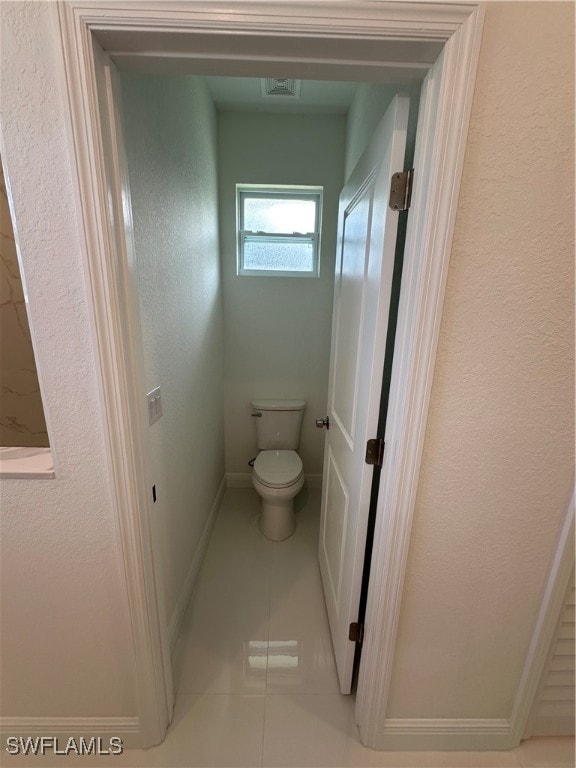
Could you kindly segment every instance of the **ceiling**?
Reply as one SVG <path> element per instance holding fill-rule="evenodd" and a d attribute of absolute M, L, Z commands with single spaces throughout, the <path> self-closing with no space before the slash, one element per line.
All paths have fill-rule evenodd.
<path fill-rule="evenodd" d="M 300 93 L 298 98 L 282 96 L 262 97 L 261 78 L 208 76 L 205 79 L 217 108 L 224 110 L 238 110 L 286 112 L 302 112 L 347 113 L 359 83 L 310 80 L 301 80 Z"/>

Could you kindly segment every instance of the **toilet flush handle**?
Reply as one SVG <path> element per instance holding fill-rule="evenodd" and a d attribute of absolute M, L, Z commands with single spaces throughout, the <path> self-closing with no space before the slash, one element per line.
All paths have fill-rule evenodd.
<path fill-rule="evenodd" d="M 262 417 L 262 412 L 254 412 L 250 415 L 252 415 L 252 417 Z"/>
<path fill-rule="evenodd" d="M 326 427 L 327 431 L 330 427 L 330 423 L 328 415 L 325 419 L 316 419 L 316 425 L 319 429 L 320 428 Z"/>

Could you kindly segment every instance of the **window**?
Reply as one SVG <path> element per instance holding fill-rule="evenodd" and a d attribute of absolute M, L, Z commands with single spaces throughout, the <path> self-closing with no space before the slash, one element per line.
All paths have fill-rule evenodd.
<path fill-rule="evenodd" d="M 257 276 L 319 276 L 319 253 L 322 198 L 322 187 L 306 187 L 237 185 L 238 235 L 238 263 L 237 274 Z"/>

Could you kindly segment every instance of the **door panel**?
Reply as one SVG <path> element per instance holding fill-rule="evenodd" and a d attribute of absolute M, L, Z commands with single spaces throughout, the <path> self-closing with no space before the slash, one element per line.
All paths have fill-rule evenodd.
<path fill-rule="evenodd" d="M 324 517 L 321 535 L 321 542 L 326 565 L 325 569 L 328 579 L 331 598 L 337 607 L 339 603 L 341 588 L 342 547 L 344 540 L 344 535 L 347 525 L 349 502 L 349 496 L 343 479 L 339 472 L 330 448 L 328 448 L 327 475 L 327 491 L 331 514 Z"/>
<path fill-rule="evenodd" d="M 357 620 L 360 595 L 370 495 L 372 468 L 365 463 L 366 440 L 376 436 L 395 251 L 398 213 L 388 207 L 390 178 L 393 172 L 403 169 L 409 102 L 408 96 L 396 96 L 379 124 L 371 141 L 341 193 L 340 200 L 328 405 L 330 428 L 326 434 L 319 549 L 319 559 L 341 691 L 348 694 L 351 689 L 355 644 L 348 640 L 349 624 Z"/>
<path fill-rule="evenodd" d="M 354 437 L 356 396 L 360 358 L 360 346 L 361 324 L 364 295 L 364 279 L 366 264 L 366 246 L 370 215 L 371 201 L 368 187 L 344 213 L 343 228 L 343 241 L 345 245 L 341 252 L 340 274 L 341 278 L 334 351 L 336 355 L 331 407 L 333 418 L 337 419 L 344 435 L 352 447 Z"/>

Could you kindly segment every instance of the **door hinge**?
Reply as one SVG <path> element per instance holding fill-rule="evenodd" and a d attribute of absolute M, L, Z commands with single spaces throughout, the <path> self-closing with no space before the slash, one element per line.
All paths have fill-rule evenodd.
<path fill-rule="evenodd" d="M 380 438 L 367 440 L 365 460 L 367 464 L 382 467 L 383 462 L 385 442 L 381 437 Z"/>
<path fill-rule="evenodd" d="M 354 622 L 349 625 L 349 640 L 356 643 L 361 644 L 363 639 L 364 629 L 364 625 L 360 622 Z"/>
<path fill-rule="evenodd" d="M 409 209 L 411 203 L 414 169 L 407 171 L 394 173 L 391 179 L 391 183 L 389 205 L 393 210 L 404 211 Z"/>

